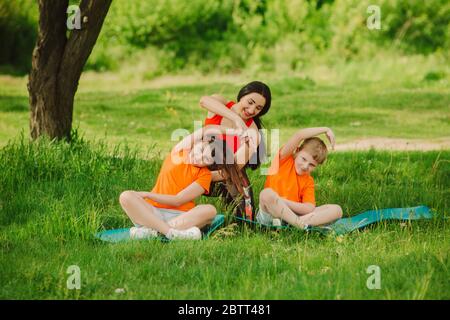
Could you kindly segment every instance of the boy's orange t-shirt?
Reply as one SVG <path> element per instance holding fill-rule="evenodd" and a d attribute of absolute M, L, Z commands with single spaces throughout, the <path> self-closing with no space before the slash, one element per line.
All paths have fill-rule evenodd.
<path fill-rule="evenodd" d="M 181 163 L 173 163 L 170 152 L 163 163 L 155 185 L 151 191 L 158 194 L 175 195 L 187 187 L 195 181 L 205 189 L 205 193 L 209 192 L 212 175 L 209 169 L 205 167 L 197 167 L 191 164 L 187 164 L 182 161 L 178 161 Z M 147 198 L 146 201 L 156 207 L 184 211 L 188 211 L 196 206 L 193 200 L 178 207 L 162 204 Z M 178 159 L 182 159 L 184 160 L 187 155 L 186 151 L 181 151 L 178 155 Z"/>
<path fill-rule="evenodd" d="M 267 176 L 264 188 L 270 188 L 279 194 L 280 197 L 293 201 L 303 203 L 311 203 L 315 206 L 315 200 L 314 181 L 313 177 L 307 174 L 298 175 L 295 169 L 295 158 L 291 155 L 280 161 L 280 152 L 278 152 L 269 169 L 269 175 Z M 277 164 L 278 162 L 278 172 L 276 172 Z"/>

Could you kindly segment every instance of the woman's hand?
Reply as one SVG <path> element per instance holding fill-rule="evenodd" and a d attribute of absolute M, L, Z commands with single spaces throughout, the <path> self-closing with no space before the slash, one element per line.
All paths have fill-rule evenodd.
<path fill-rule="evenodd" d="M 248 130 L 248 128 L 246 124 L 243 119 L 239 116 L 237 115 L 236 119 L 234 121 L 235 126 L 238 131 L 242 132 L 242 133 L 238 135 L 241 135 Z"/>
<path fill-rule="evenodd" d="M 250 153 L 253 153 L 257 151 L 258 143 L 258 139 L 255 135 L 248 132 L 248 129 L 246 132 L 247 135 L 244 137 L 244 141 L 247 142 L 248 142 Z"/>

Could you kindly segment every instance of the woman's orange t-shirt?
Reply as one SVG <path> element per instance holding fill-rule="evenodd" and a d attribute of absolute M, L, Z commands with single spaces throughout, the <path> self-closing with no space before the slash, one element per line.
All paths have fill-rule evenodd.
<path fill-rule="evenodd" d="M 191 164 L 187 164 L 182 161 L 172 161 L 172 156 L 170 152 L 163 163 L 155 185 L 151 191 L 158 194 L 175 195 L 187 187 L 195 181 L 205 189 L 205 193 L 209 192 L 211 181 L 211 173 L 209 169 L 205 167 L 197 167 Z M 146 201 L 156 207 L 184 211 L 188 211 L 196 206 L 193 200 L 178 207 L 162 204 L 147 198 Z M 187 155 L 186 151 L 181 151 L 178 155 L 179 159 L 184 159 Z"/>
<path fill-rule="evenodd" d="M 280 161 L 280 152 L 277 153 L 269 169 L 269 175 L 267 176 L 264 188 L 270 188 L 277 192 L 280 197 L 293 201 L 303 203 L 311 203 L 315 205 L 314 178 L 308 174 L 298 175 L 295 169 L 295 158 L 291 155 Z"/>
<path fill-rule="evenodd" d="M 228 135 L 222 134 L 219 139 L 225 140 L 228 145 L 233 151 L 235 154 L 239 148 L 240 144 L 240 142 L 237 135 Z M 216 114 L 214 116 L 210 118 L 206 118 L 204 124 L 205 126 L 210 125 L 220 125 L 222 121 L 223 117 L 223 116 Z M 254 119 L 250 119 L 245 122 L 248 128 L 252 125 Z M 236 103 L 232 101 L 231 101 L 226 104 L 227 108 L 231 109 L 231 107 Z"/>

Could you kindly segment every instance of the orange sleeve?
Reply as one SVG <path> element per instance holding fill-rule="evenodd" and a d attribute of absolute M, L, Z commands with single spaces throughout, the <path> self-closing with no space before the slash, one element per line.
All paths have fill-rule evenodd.
<path fill-rule="evenodd" d="M 210 189 L 211 179 L 212 181 L 212 175 L 210 171 L 206 168 L 202 168 L 202 170 L 200 170 L 199 174 L 196 180 L 194 181 L 196 182 L 202 186 L 205 190 L 205 194 L 208 194 Z"/>
<path fill-rule="evenodd" d="M 281 166 L 282 165 L 287 161 L 294 157 L 290 156 L 285 157 L 283 160 L 280 160 L 280 154 L 281 148 L 280 148 L 272 160 L 271 164 L 269 168 L 268 174 L 269 176 L 278 174 L 278 171 Z"/>
<path fill-rule="evenodd" d="M 304 189 L 302 190 L 301 201 L 303 203 L 311 203 L 314 205 L 316 205 L 315 198 L 315 190 L 314 181 L 312 177 L 309 177 L 308 180 L 305 185 Z"/>
<path fill-rule="evenodd" d="M 280 150 L 277 155 L 279 163 L 280 166 L 286 162 L 291 159 L 295 161 L 293 156 L 292 155 L 288 156 L 281 160 L 280 159 Z"/>

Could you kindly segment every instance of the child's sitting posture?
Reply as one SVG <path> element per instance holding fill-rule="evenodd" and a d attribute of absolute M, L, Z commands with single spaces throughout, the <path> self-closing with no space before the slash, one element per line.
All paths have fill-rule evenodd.
<path fill-rule="evenodd" d="M 272 163 L 264 187 L 260 195 L 260 206 L 257 218 L 258 222 L 268 225 L 279 223 L 279 219 L 304 230 L 309 226 L 316 226 L 330 223 L 342 217 L 342 210 L 339 205 L 331 204 L 316 207 L 314 189 L 314 181 L 310 174 L 315 168 L 326 160 L 328 151 L 326 146 L 322 140 L 314 136 L 325 133 L 334 148 L 334 135 L 330 128 L 311 128 L 297 131 L 279 151 Z M 297 146 L 303 141 L 300 147 Z"/>

